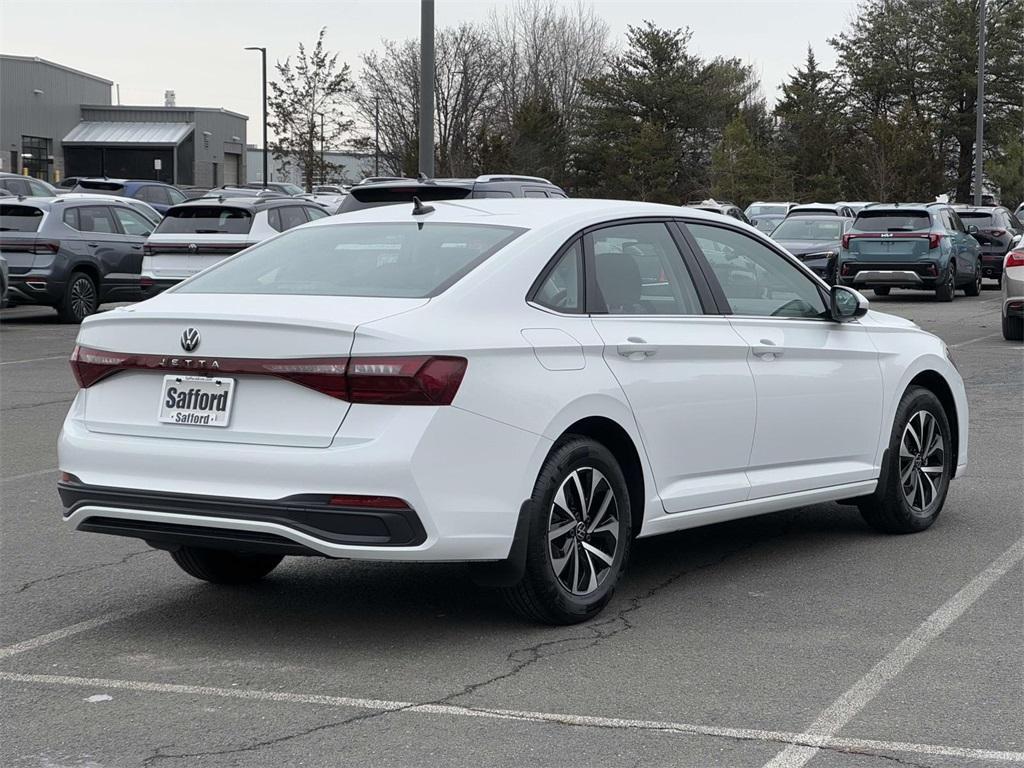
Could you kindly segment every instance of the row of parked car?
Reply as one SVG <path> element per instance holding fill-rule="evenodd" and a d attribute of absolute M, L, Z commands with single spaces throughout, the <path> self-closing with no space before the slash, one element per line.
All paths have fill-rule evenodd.
<path fill-rule="evenodd" d="M 324 217 L 389 204 L 482 198 L 566 198 L 565 191 L 543 178 L 506 174 L 463 179 L 372 177 L 352 187 L 321 184 L 308 193 L 295 185 L 277 182 L 209 188 L 179 188 L 153 181 L 79 178 L 66 179 L 62 191 L 33 178 L 0 174 L 0 188 L 16 199 L 0 202 L 0 253 L 10 270 L 8 297 L 15 303 L 54 305 L 63 321 L 78 322 L 105 302 L 147 299 L 230 255 L 287 230 Z M 1002 327 L 1007 338 L 1021 338 L 1023 292 L 1013 276 L 1024 262 L 1019 250 L 1024 247 L 1024 205 L 1014 213 L 1001 206 L 962 206 L 940 201 L 924 204 L 754 202 L 743 211 L 731 203 L 708 199 L 686 205 L 730 217 L 760 229 L 827 282 L 887 295 L 895 288 L 932 290 L 940 301 L 952 301 L 958 289 L 971 296 L 979 295 L 984 277 L 1006 284 Z"/>
<path fill-rule="evenodd" d="M 788 203 L 754 203 L 744 212 L 759 229 L 767 216 L 773 217 L 770 236 L 830 284 L 840 284 L 886 296 L 894 289 L 932 290 L 939 301 L 953 301 L 958 290 L 972 297 L 981 293 L 983 277 L 995 280 L 1003 290 L 1002 330 L 1006 339 L 1021 340 L 1024 317 L 1024 252 L 1024 205 L 1015 212 L 1001 206 L 952 205 L 942 200 L 929 203 L 847 203 L 796 205 Z"/>

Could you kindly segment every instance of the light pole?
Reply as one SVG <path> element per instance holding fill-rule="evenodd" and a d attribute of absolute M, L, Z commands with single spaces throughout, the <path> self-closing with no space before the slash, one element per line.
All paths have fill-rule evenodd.
<path fill-rule="evenodd" d="M 326 184 L 325 147 L 325 114 L 319 111 L 317 114 L 320 118 L 321 142 L 320 163 L 321 161 L 320 176 L 320 184 Z"/>
<path fill-rule="evenodd" d="M 978 206 L 982 206 L 984 127 L 984 82 L 986 62 L 986 0 L 980 0 L 979 9 L 978 63 L 977 84 L 976 125 L 975 163 L 974 204 Z"/>
<path fill-rule="evenodd" d="M 374 176 L 379 176 L 379 160 L 380 156 L 379 137 L 380 103 L 379 97 L 375 97 L 374 138 Z"/>
<path fill-rule="evenodd" d="M 419 136 L 419 172 L 431 179 L 434 175 L 434 151 L 433 132 L 435 57 L 434 42 L 434 0 L 421 0 L 421 58 Z"/>
<path fill-rule="evenodd" d="M 262 62 L 262 106 L 263 128 L 263 167 L 262 184 L 265 189 L 268 182 L 268 115 L 267 92 L 267 49 L 264 47 L 246 47 L 244 50 L 257 51 L 261 52 Z"/>

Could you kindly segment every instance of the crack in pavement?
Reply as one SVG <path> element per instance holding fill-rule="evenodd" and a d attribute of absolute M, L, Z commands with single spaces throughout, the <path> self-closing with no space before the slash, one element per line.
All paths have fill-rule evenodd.
<path fill-rule="evenodd" d="M 141 551 L 130 553 L 117 561 L 96 564 L 60 573 L 31 580 L 20 585 L 16 589 L 0 592 L 0 596 L 10 596 L 20 594 L 38 584 L 56 580 L 100 569 L 125 564 L 134 557 L 158 551 L 152 547 Z"/>
<path fill-rule="evenodd" d="M 73 398 L 65 399 L 46 401 L 36 403 L 16 405 L 8 406 L 0 408 L 0 412 L 19 410 L 35 408 L 53 404 L 64 404 L 73 402 L 74 397 Z"/>

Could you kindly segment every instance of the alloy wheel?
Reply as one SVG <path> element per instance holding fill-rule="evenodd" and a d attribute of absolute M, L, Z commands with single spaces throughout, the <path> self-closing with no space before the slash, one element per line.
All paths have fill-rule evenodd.
<path fill-rule="evenodd" d="M 619 545 L 619 505 L 614 490 L 606 477 L 594 467 L 582 467 L 574 470 L 565 478 L 555 495 L 549 512 L 548 527 L 548 552 L 550 564 L 560 584 L 573 595 L 586 596 L 598 590 L 608 576 L 614 564 Z"/>
<path fill-rule="evenodd" d="M 70 294 L 70 304 L 74 317 L 79 320 L 83 319 L 94 311 L 96 300 L 96 290 L 91 280 L 86 277 L 80 277 L 72 283 Z"/>
<path fill-rule="evenodd" d="M 912 415 L 905 426 L 900 444 L 899 466 L 902 492 L 907 503 L 915 513 L 925 515 L 938 496 L 946 463 L 944 443 L 937 420 L 929 411 L 921 410 Z"/>

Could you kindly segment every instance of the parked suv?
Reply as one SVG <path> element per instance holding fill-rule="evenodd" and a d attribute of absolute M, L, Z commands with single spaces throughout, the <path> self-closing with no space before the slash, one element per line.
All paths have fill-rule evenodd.
<path fill-rule="evenodd" d="M 34 197 L 53 197 L 59 194 L 58 190 L 46 182 L 35 178 L 11 173 L 0 173 L 0 187 L 15 196 Z"/>
<path fill-rule="evenodd" d="M 105 194 L 135 198 L 146 202 L 163 215 L 170 206 L 184 202 L 187 198 L 181 191 L 172 185 L 150 180 L 138 180 L 95 178 L 80 178 L 72 191 Z"/>
<path fill-rule="evenodd" d="M 483 175 L 473 179 L 454 179 L 450 178 L 385 181 L 357 185 L 352 188 L 339 207 L 337 212 L 341 214 L 366 208 L 399 203 L 411 203 L 414 197 L 422 201 L 453 200 L 473 198 L 567 198 L 566 193 L 562 189 L 543 178 L 512 175 Z"/>
<path fill-rule="evenodd" d="M 145 244 L 140 283 L 142 298 L 149 298 L 186 278 L 251 245 L 267 239 L 281 232 L 328 215 L 322 206 L 300 199 L 276 196 L 259 198 L 203 198 L 172 207 Z"/>
<path fill-rule="evenodd" d="M 827 215 L 838 216 L 846 218 L 852 218 L 858 214 L 850 203 L 809 203 L 792 206 L 787 216 L 820 215 Z"/>
<path fill-rule="evenodd" d="M 786 217 L 771 234 L 772 238 L 829 284 L 835 284 L 836 261 L 843 237 L 850 229 L 853 223 L 852 219 L 827 215 Z"/>
<path fill-rule="evenodd" d="M 1024 233 L 1024 227 L 1008 209 L 1000 206 L 956 206 L 956 212 L 967 227 L 974 225 L 978 231 L 972 234 L 981 246 L 981 259 L 983 276 L 994 279 L 1000 284 L 1002 280 L 1004 256 Z"/>
<path fill-rule="evenodd" d="M 139 276 L 144 244 L 154 225 L 134 208 L 117 200 L 46 198 L 27 198 L 14 201 L 6 197 L 0 206 L 0 252 L 8 262 L 10 275 L 8 299 L 12 304 L 32 304 L 54 306 L 63 322 L 78 323 L 105 302 L 138 300 Z"/>
<path fill-rule="evenodd" d="M 881 204 L 867 207 L 858 214 L 850 231 L 843 235 L 838 260 L 838 280 L 840 284 L 862 289 L 872 287 L 876 295 L 887 296 L 893 287 L 934 290 L 939 301 L 953 301 L 956 288 L 962 288 L 968 296 L 979 296 L 982 281 L 981 246 L 969 232 L 978 230 L 973 225 L 968 229 L 951 206 L 944 203 L 891 205 Z"/>

